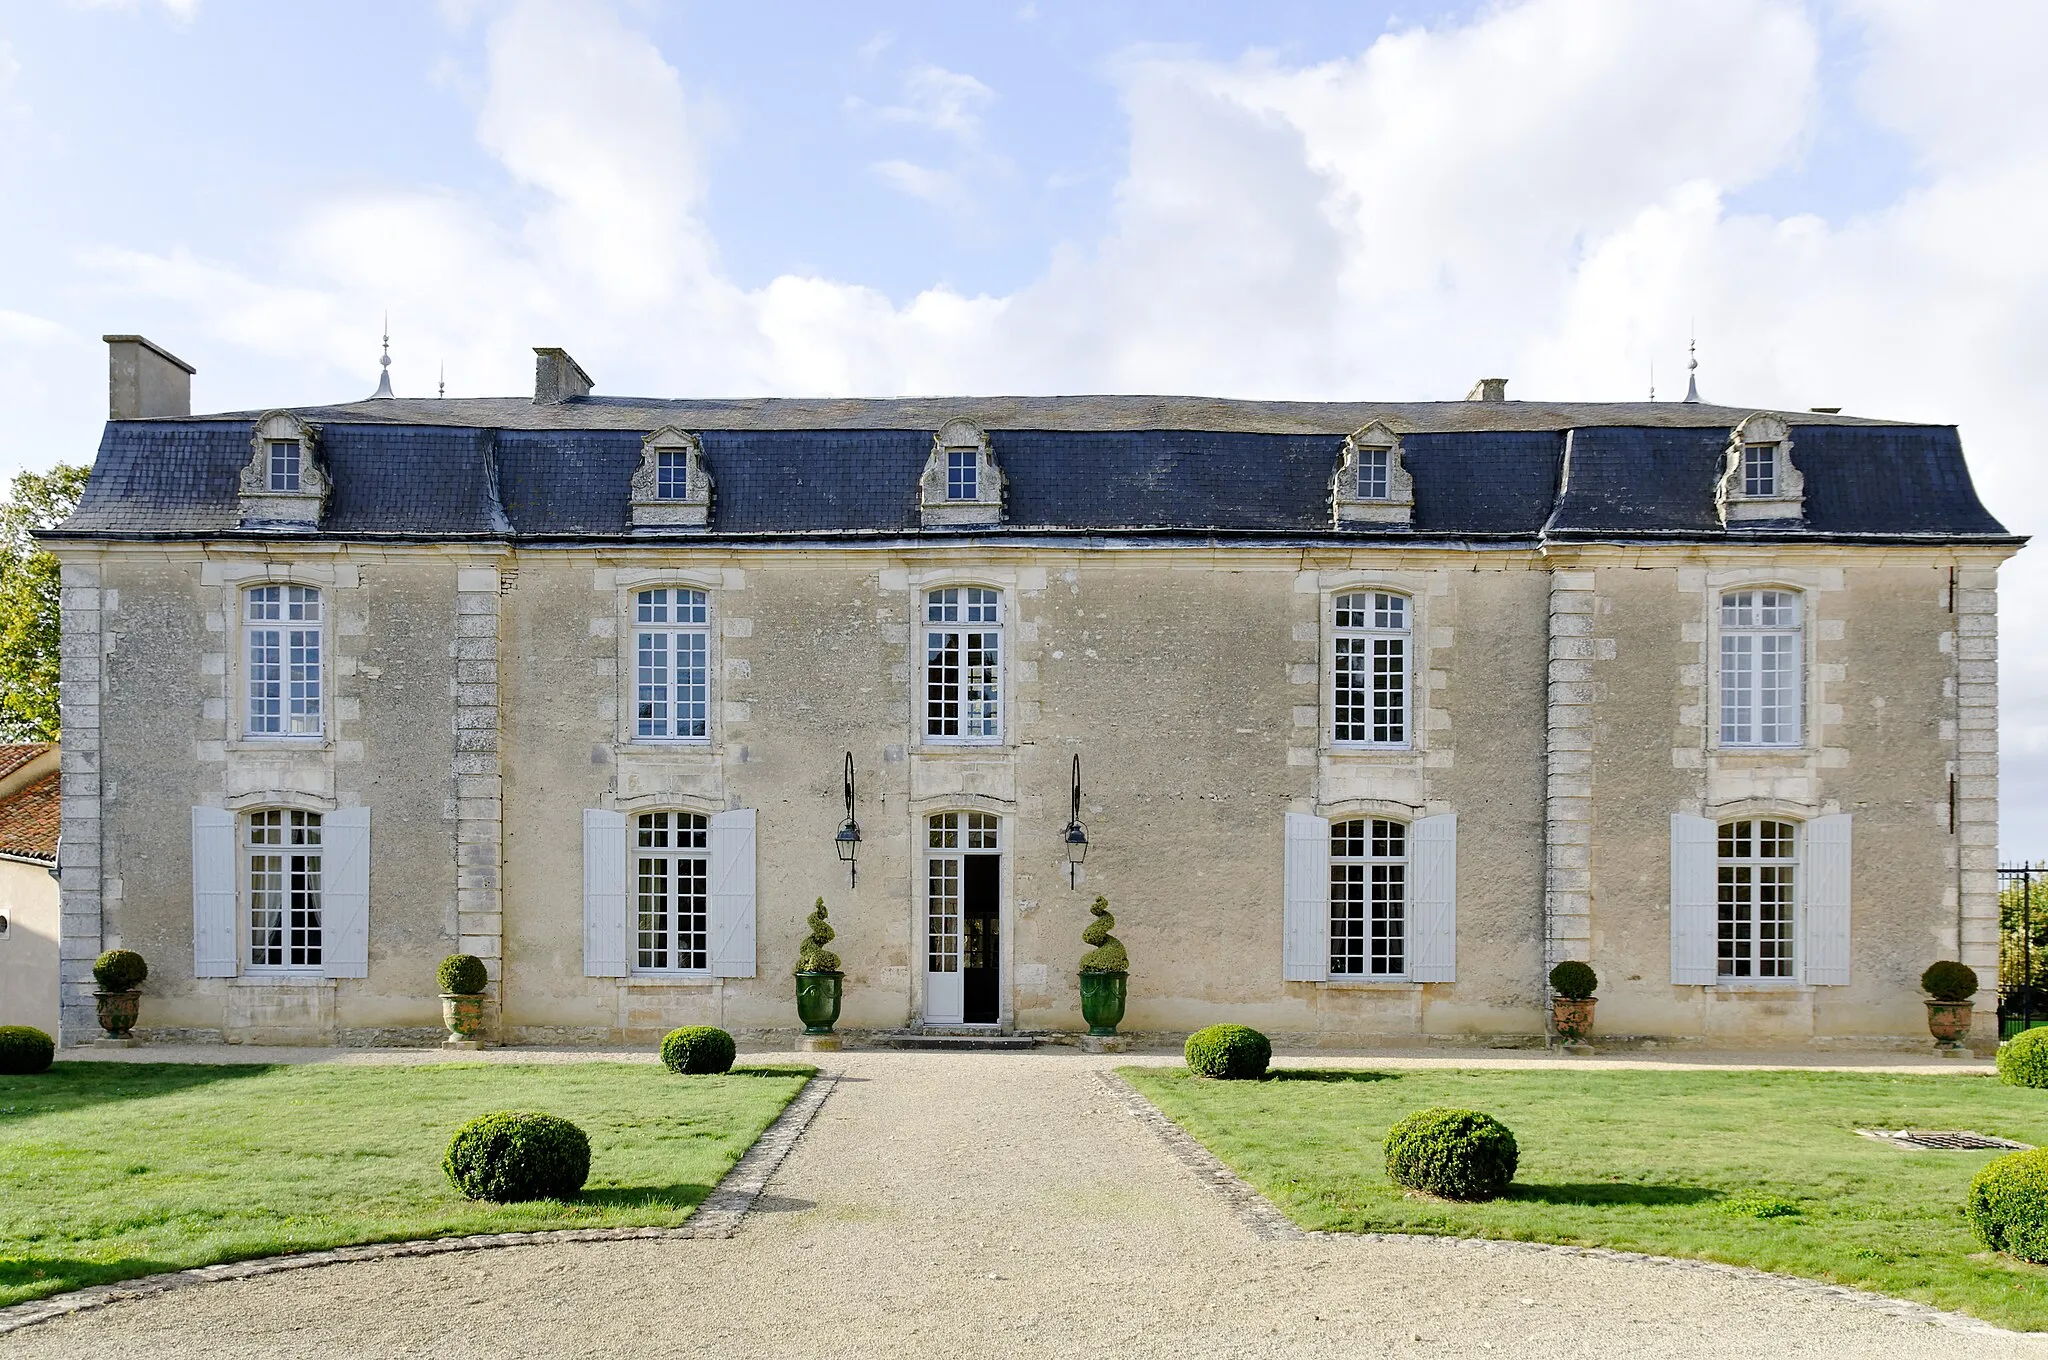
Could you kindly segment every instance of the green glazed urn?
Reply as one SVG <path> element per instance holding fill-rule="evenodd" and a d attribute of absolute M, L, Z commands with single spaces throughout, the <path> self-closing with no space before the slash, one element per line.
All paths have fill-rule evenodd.
<path fill-rule="evenodd" d="M 1114 1036 L 1126 1010 L 1128 973 L 1084 972 L 1079 975 L 1083 1018 L 1089 1026 L 1089 1034 L 1095 1036 Z"/>
<path fill-rule="evenodd" d="M 832 1033 L 841 1008 L 843 974 L 835 971 L 801 971 L 796 973 L 798 1013 L 807 1034 L 823 1035 Z"/>

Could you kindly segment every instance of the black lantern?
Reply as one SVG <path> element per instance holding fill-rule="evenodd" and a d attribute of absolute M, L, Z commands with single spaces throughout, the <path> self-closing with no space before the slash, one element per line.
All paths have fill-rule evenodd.
<path fill-rule="evenodd" d="M 857 884 L 856 858 L 861 836 L 857 822 L 854 817 L 855 789 L 853 758 L 850 751 L 845 754 L 844 771 L 844 792 L 846 818 L 833 839 L 838 858 L 849 866 L 849 887 Z"/>
<path fill-rule="evenodd" d="M 1070 820 L 1063 832 L 1064 849 L 1070 877 L 1070 888 L 1076 885 L 1078 868 L 1085 859 L 1089 844 L 1087 833 L 1080 819 L 1081 793 L 1080 757 L 1078 753 L 1073 757 L 1070 815 Z"/>

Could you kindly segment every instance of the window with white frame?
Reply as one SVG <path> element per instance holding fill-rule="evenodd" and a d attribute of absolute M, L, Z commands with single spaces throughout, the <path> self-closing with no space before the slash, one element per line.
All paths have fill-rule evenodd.
<path fill-rule="evenodd" d="M 1399 978 L 1405 975 L 1408 895 L 1408 828 L 1400 822 L 1374 818 L 1332 822 L 1330 833 L 1330 974 L 1336 976 Z"/>
<path fill-rule="evenodd" d="M 1777 460 L 1778 446 L 1774 443 L 1748 443 L 1743 446 L 1741 478 L 1744 496 L 1766 498 L 1777 496 Z"/>
<path fill-rule="evenodd" d="M 1411 608 L 1409 598 L 1392 592 L 1372 591 L 1338 595 L 1334 602 L 1334 638 L 1332 686 L 1333 740 L 1340 744 L 1405 746 L 1409 739 L 1409 685 Z"/>
<path fill-rule="evenodd" d="M 1389 464 L 1391 450 L 1384 448 L 1367 446 L 1359 448 L 1357 456 L 1357 497 L 1362 500 L 1384 500 L 1389 498 Z"/>
<path fill-rule="evenodd" d="M 246 851 L 249 917 L 249 965 L 255 969 L 316 970 L 323 964 L 322 887 L 322 814 L 295 810 L 268 810 L 251 813 L 246 820 Z"/>
<path fill-rule="evenodd" d="M 687 500 L 689 488 L 688 464 L 689 460 L 687 450 L 661 450 L 657 452 L 656 485 L 656 498 L 666 500 Z"/>
<path fill-rule="evenodd" d="M 979 451 L 974 449 L 948 449 L 947 480 L 947 499 L 972 501 L 978 498 L 978 467 Z"/>
<path fill-rule="evenodd" d="M 708 677 L 709 633 L 707 595 L 701 590 L 663 587 L 635 593 L 635 737 L 639 740 L 699 741 L 708 739 Z"/>
<path fill-rule="evenodd" d="M 1717 862 L 1718 929 L 1717 938 L 1717 973 L 1723 979 L 1791 979 L 1794 975 L 1794 932 L 1798 838 L 1796 825 L 1788 821 L 1760 819 L 1725 822 L 1718 829 Z"/>
<path fill-rule="evenodd" d="M 700 972 L 709 969 L 708 883 L 709 826 L 707 817 L 682 812 L 643 813 L 636 817 L 633 874 L 636 942 L 635 971 L 671 971 Z"/>
<path fill-rule="evenodd" d="M 301 489 L 301 443 L 297 440 L 274 440 L 269 443 L 268 475 L 268 491 L 298 493 Z"/>
<path fill-rule="evenodd" d="M 319 736 L 323 733 L 322 592 L 312 587 L 280 584 L 254 587 L 244 592 L 244 618 L 246 689 L 246 733 L 251 736 Z"/>
<path fill-rule="evenodd" d="M 1798 746 L 1802 743 L 1801 706 L 1803 637 L 1800 595 L 1794 591 L 1759 588 L 1727 592 L 1721 599 L 1720 632 L 1720 741 L 1727 746 Z"/>
<path fill-rule="evenodd" d="M 968 586 L 931 590 L 926 597 L 926 703 L 925 736 L 931 740 L 994 741 L 1001 739 L 1002 599 L 998 589 Z"/>

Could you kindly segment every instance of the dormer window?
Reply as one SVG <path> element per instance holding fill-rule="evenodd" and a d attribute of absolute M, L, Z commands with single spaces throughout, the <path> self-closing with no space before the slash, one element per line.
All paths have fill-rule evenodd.
<path fill-rule="evenodd" d="M 1376 421 L 1347 437 L 1331 480 L 1331 503 L 1334 526 L 1341 528 L 1352 525 L 1391 525 L 1405 528 L 1411 524 L 1414 504 L 1413 479 L 1404 466 L 1402 440 L 1385 422 Z"/>
<path fill-rule="evenodd" d="M 681 451 L 661 450 L 656 453 L 657 463 L 656 498 L 661 500 L 676 501 L 687 499 L 689 482 L 688 471 L 688 454 Z"/>
<path fill-rule="evenodd" d="M 1771 497 L 1776 495 L 1777 478 L 1776 473 L 1777 445 L 1770 443 L 1748 443 L 1743 446 L 1742 480 L 1744 495 L 1750 497 Z"/>
<path fill-rule="evenodd" d="M 630 523 L 637 532 L 684 532 L 707 529 L 714 491 L 698 436 L 673 426 L 665 426 L 644 436 L 642 457 L 630 486 Z"/>
<path fill-rule="evenodd" d="M 240 528 L 296 533 L 319 526 L 331 485 L 318 450 L 319 429 L 288 410 L 268 412 L 254 424 L 248 461 L 244 464 L 239 478 Z"/>
<path fill-rule="evenodd" d="M 1746 418 L 1731 432 L 1722 470 L 1716 486 L 1716 500 L 1723 526 L 1747 522 L 1795 523 L 1804 519 L 1804 478 L 1792 460 L 1791 428 L 1779 417 L 1761 412 Z"/>
<path fill-rule="evenodd" d="M 1005 479 L 994 458 L 991 442 L 985 432 L 968 419 L 949 420 L 937 433 L 919 483 L 920 523 L 927 526 L 997 524 L 1003 518 Z"/>
<path fill-rule="evenodd" d="M 298 440 L 272 440 L 269 445 L 269 490 L 273 492 L 298 493 L 300 488 L 301 449 Z"/>
<path fill-rule="evenodd" d="M 952 501 L 972 501 L 977 498 L 978 476 L 978 450 L 950 449 L 948 453 L 947 482 L 947 500 Z"/>

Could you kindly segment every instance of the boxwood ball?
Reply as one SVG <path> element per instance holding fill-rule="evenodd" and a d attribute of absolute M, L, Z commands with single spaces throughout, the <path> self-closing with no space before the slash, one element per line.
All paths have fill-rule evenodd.
<path fill-rule="evenodd" d="M 568 1199 L 578 1195 L 588 1176 L 591 1149 L 585 1132 L 569 1121 L 541 1112 L 498 1111 L 475 1118 L 457 1130 L 444 1156 L 444 1171 L 455 1188 L 469 1199 L 496 1202 L 516 1202 L 543 1199 Z"/>

